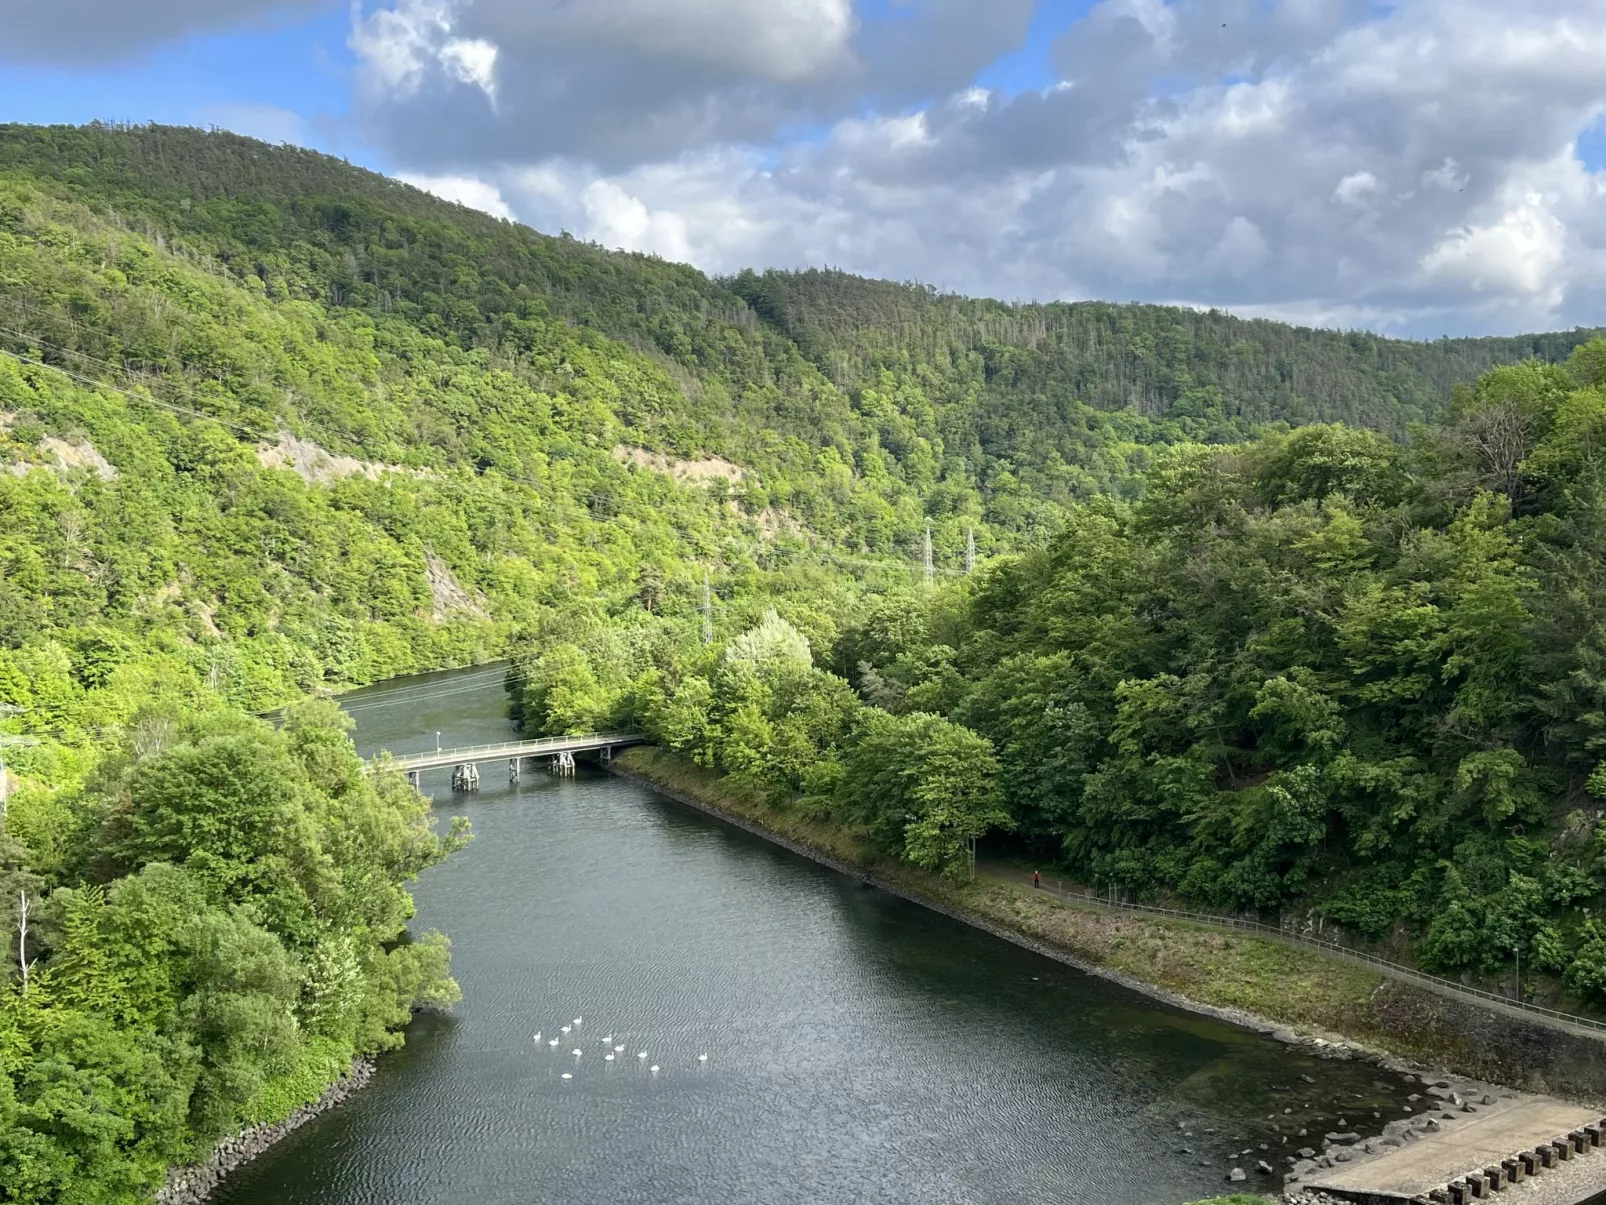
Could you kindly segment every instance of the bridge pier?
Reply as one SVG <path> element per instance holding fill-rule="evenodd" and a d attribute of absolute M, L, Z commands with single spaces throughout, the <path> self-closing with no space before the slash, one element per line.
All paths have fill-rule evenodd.
<path fill-rule="evenodd" d="M 479 787 L 479 773 L 477 764 L 471 763 L 467 763 L 456 766 L 453 774 L 452 785 L 454 791 L 471 792 L 477 791 Z"/>
<path fill-rule="evenodd" d="M 552 767 L 553 772 L 560 776 L 573 776 L 575 772 L 575 760 L 572 752 L 565 750 L 558 753 L 553 762 Z"/>
<path fill-rule="evenodd" d="M 521 769 L 521 759 L 515 756 L 509 760 L 509 778 L 510 784 L 518 784 L 520 781 Z"/>

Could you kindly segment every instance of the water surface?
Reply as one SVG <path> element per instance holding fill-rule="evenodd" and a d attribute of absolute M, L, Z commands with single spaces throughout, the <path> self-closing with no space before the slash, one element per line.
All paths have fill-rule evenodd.
<path fill-rule="evenodd" d="M 631 783 L 584 768 L 573 780 L 530 771 L 512 788 L 503 764 L 485 764 L 478 796 L 452 796 L 446 770 L 424 776 L 441 816 L 469 815 L 477 840 L 417 884 L 418 925 L 448 931 L 465 1001 L 447 1017 L 423 1016 L 408 1029 L 406 1049 L 382 1058 L 373 1086 L 237 1174 L 217 1198 L 226 1205 L 478 1205 L 779 1205 L 926 1202 L 1028 1205 L 1168 1205 L 1224 1190 L 1227 1168 L 1245 1166 L 1253 1189 L 1280 1187 L 1283 1157 L 1338 1125 L 1378 1127 L 1412 1090 L 1366 1066 L 1315 1060 L 1265 1038 L 1157 1003 L 855 882 Z M 363 752 L 455 747 L 512 737 L 498 672 L 478 670 L 392 682 L 348 698 Z M 1280 1171 L 1275 1180 L 1253 1170 L 1262 1157 Z"/>

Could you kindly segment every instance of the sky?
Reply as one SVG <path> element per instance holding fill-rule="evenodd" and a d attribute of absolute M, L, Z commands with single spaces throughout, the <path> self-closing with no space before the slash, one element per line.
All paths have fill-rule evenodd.
<path fill-rule="evenodd" d="M 1010 300 L 1108 299 L 1220 307 L 1244 315 L 1417 337 L 1530 331 L 1606 324 L 1606 0 L 1082 0 L 137 0 L 0 0 L 0 120 L 73 123 L 102 119 L 215 126 L 328 151 L 501 216 L 724 273 L 746 268 L 826 266 Z"/>

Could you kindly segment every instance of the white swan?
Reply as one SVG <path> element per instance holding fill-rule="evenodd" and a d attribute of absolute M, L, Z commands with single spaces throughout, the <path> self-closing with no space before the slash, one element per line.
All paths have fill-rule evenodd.
<path fill-rule="evenodd" d="M 605 1054 L 605 1061 L 615 1061 L 615 1055 L 611 1053 Z"/>
<path fill-rule="evenodd" d="M 533 1036 L 532 1041 L 538 1042 L 542 1040 L 542 1033 L 538 1030 Z"/>
<path fill-rule="evenodd" d="M 583 1050 L 578 1048 L 572 1051 L 573 1056 L 577 1058 L 581 1057 L 583 1054 Z"/>
<path fill-rule="evenodd" d="M 698 1061 L 701 1062 L 706 1063 L 708 1059 L 708 1055 L 705 1053 L 698 1055 Z"/>
<path fill-rule="evenodd" d="M 550 1039 L 548 1043 L 549 1047 L 555 1048 L 559 1043 L 559 1038 Z"/>
<path fill-rule="evenodd" d="M 571 1029 L 571 1026 L 562 1026 L 560 1032 L 565 1035 L 569 1033 Z"/>
<path fill-rule="evenodd" d="M 572 1023 L 576 1027 L 580 1026 L 583 1022 L 583 1017 L 576 1017 Z"/>
<path fill-rule="evenodd" d="M 561 1077 L 564 1080 L 571 1080 L 573 1077 L 571 1073 L 563 1073 Z"/>
<path fill-rule="evenodd" d="M 645 1060 L 648 1056 L 648 1051 L 640 1051 L 637 1056 L 639 1060 Z"/>
<path fill-rule="evenodd" d="M 649 1071 L 653 1074 L 657 1074 L 659 1071 L 659 1065 L 652 1065 Z"/>
<path fill-rule="evenodd" d="M 614 1053 L 621 1053 L 625 1050 L 625 1046 L 622 1044 L 618 1044 L 613 1047 Z"/>

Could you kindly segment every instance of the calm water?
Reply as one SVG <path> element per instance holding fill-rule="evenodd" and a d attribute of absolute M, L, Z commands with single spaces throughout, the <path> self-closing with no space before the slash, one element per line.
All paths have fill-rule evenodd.
<path fill-rule="evenodd" d="M 522 787 L 508 789 L 502 765 L 486 765 L 477 797 L 453 799 L 443 771 L 425 778 L 442 816 L 468 814 L 476 842 L 418 883 L 419 924 L 450 932 L 465 1000 L 449 1017 L 423 1017 L 408 1030 L 406 1049 L 383 1058 L 374 1085 L 238 1174 L 219 1198 L 228 1205 L 492 1205 L 538 1201 L 566 1205 L 759 1205 L 927 1202 L 1168 1205 L 1223 1189 L 1226 1168 L 1240 1163 L 1258 1189 L 1274 1182 L 1253 1172 L 1257 1157 L 1274 1164 L 1342 1119 L 1358 1127 L 1401 1114 L 1405 1088 L 1362 1066 L 1311 1060 L 1255 1035 L 1159 1005 L 837 875 L 625 781 L 585 770 L 571 781 L 528 770 Z M 364 752 L 445 747 L 491 742 L 510 735 L 498 673 L 479 670 L 391 682 L 349 699 Z"/>

